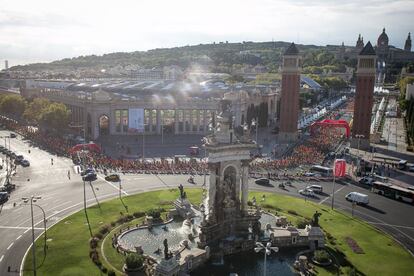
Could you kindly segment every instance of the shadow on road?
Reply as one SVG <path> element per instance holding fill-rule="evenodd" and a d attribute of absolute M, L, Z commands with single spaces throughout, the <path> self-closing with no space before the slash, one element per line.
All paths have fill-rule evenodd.
<path fill-rule="evenodd" d="M 362 207 L 369 210 L 382 214 L 386 214 L 386 212 L 382 210 L 372 206 L 368 205 L 359 205 Z"/>

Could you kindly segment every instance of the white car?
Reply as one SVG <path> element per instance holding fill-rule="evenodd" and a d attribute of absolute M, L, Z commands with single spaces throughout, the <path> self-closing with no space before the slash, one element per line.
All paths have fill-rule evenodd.
<path fill-rule="evenodd" d="M 301 195 L 312 197 L 316 196 L 315 195 L 314 191 L 310 189 L 302 189 L 298 191 Z"/>

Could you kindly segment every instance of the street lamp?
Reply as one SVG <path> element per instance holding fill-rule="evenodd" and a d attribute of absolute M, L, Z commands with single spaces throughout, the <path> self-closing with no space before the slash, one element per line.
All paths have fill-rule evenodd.
<path fill-rule="evenodd" d="M 84 201 L 84 209 L 85 215 L 87 222 L 91 238 L 93 237 L 93 236 L 89 220 L 86 208 L 86 196 L 85 181 L 83 181 L 83 185 Z"/>
<path fill-rule="evenodd" d="M 42 198 L 40 196 L 36 196 L 32 195 L 30 198 L 26 197 L 24 197 L 21 199 L 25 202 L 23 203 L 28 203 L 30 200 L 31 213 L 32 239 L 32 245 L 33 263 L 33 275 L 36 276 L 36 262 L 35 245 L 35 241 L 34 226 L 33 207 L 33 203 Z"/>
<path fill-rule="evenodd" d="M 256 242 L 256 246 L 254 249 L 255 252 L 258 253 L 261 251 L 264 251 L 264 266 L 263 275 L 266 276 L 266 263 L 267 255 L 270 255 L 272 251 L 276 252 L 277 253 L 279 249 L 278 247 L 272 247 L 271 244 L 272 246 L 271 242 L 267 242 L 266 246 L 265 246 L 260 242 Z"/>
<path fill-rule="evenodd" d="M 360 150 L 360 141 L 361 137 L 363 139 L 366 137 L 364 135 L 360 134 L 356 134 L 355 136 L 358 140 L 358 158 L 360 154 L 359 148 Z"/>

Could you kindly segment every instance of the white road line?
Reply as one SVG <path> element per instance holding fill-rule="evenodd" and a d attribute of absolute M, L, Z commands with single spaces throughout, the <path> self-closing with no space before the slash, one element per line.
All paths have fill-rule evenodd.
<path fill-rule="evenodd" d="M 16 241 L 20 239 L 22 236 L 23 235 L 19 235 L 16 239 Z"/>
<path fill-rule="evenodd" d="M 107 183 L 114 188 L 119 191 L 119 187 L 115 185 L 108 181 L 107 181 L 102 177 L 98 175 L 98 177 Z M 121 189 L 122 193 L 123 193 L 128 196 L 129 194 L 123 189 Z"/>
<path fill-rule="evenodd" d="M 7 251 L 8 250 L 13 246 L 14 242 L 13 242 L 7 247 Z"/>
<path fill-rule="evenodd" d="M 24 232 L 25 235 L 30 229 L 31 228 L 27 228 Z"/>
<path fill-rule="evenodd" d="M 0 262 L 2 262 L 2 261 L 4 257 L 4 256 L 3 254 L 0 258 Z"/>
<path fill-rule="evenodd" d="M 410 226 L 395 225 L 391 224 L 390 224 L 379 222 L 365 221 L 370 224 L 381 225 L 392 227 L 402 228 L 405 229 L 412 229 L 410 230 L 414 229 L 414 227 Z"/>
<path fill-rule="evenodd" d="M 0 226 L 0 229 L 25 229 L 27 230 L 23 233 L 25 233 L 31 229 L 31 227 L 27 227 L 11 226 Z M 33 228 L 36 230 L 42 230 L 45 228 Z M 42 221 L 43 223 L 43 220 Z"/>
<path fill-rule="evenodd" d="M 401 234 L 405 236 L 407 238 L 414 242 L 414 239 L 410 236 L 400 230 L 396 227 L 390 225 L 386 225 L 388 224 L 382 220 L 377 218 L 373 216 L 355 209 L 354 208 L 354 213 L 359 213 L 365 216 L 370 217 L 373 219 L 377 220 L 379 222 L 384 224 L 397 231 Z M 341 204 L 335 204 L 337 205 L 344 210 L 346 209 L 351 210 L 349 207 Z M 369 222 L 364 219 L 362 220 L 366 221 L 368 224 Z"/>
<path fill-rule="evenodd" d="M 327 199 L 331 198 L 332 194 L 330 194 L 330 195 L 319 202 L 318 204 L 320 204 L 324 203 Z M 335 194 L 347 186 L 344 186 L 334 192 Z"/>

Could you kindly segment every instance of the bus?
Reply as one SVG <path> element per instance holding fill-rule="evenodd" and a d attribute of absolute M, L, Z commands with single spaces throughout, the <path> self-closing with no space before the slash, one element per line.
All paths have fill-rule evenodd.
<path fill-rule="evenodd" d="M 411 190 L 407 188 L 387 183 L 380 182 L 378 181 L 373 182 L 373 183 L 371 191 L 390 198 L 410 203 L 414 203 L 414 190 Z"/>
<path fill-rule="evenodd" d="M 333 169 L 331 168 L 318 165 L 315 165 L 310 168 L 310 172 L 318 173 L 322 175 L 320 176 L 328 177 L 333 176 Z"/>

